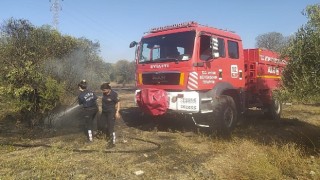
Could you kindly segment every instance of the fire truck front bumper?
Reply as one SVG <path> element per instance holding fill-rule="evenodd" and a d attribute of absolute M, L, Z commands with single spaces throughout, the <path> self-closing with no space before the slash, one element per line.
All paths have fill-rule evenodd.
<path fill-rule="evenodd" d="M 173 111 L 184 113 L 198 113 L 200 110 L 200 96 L 198 92 L 194 91 L 190 91 L 174 92 L 167 91 L 168 110 Z M 135 94 L 136 94 L 141 91 L 140 90 L 136 90 Z M 137 99 L 135 99 L 136 104 L 137 103 Z"/>

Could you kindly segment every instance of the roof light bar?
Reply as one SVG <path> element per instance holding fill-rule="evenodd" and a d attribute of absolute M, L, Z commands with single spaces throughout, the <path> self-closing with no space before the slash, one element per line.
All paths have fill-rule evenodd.
<path fill-rule="evenodd" d="M 193 27 L 198 26 L 198 23 L 194 21 L 189 21 L 191 22 L 187 22 L 175 24 L 161 27 L 153 28 L 148 32 L 152 33 L 157 32 L 164 31 L 172 29 L 180 28 L 185 27 Z"/>

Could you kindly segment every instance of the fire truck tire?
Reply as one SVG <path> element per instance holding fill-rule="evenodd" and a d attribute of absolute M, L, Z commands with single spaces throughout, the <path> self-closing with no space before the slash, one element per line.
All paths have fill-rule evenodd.
<path fill-rule="evenodd" d="M 281 116 L 282 108 L 282 104 L 279 100 L 275 99 L 272 99 L 272 100 L 271 104 L 267 106 L 267 111 L 266 109 L 265 115 L 269 118 L 273 120 L 280 120 Z"/>
<path fill-rule="evenodd" d="M 223 134 L 230 134 L 231 132 L 234 128 L 237 122 L 237 116 L 238 118 L 236 105 L 234 99 L 230 96 L 222 95 L 219 99 L 219 101 L 215 109 L 216 118 L 215 120 L 217 125 L 217 129 L 218 133 Z"/>

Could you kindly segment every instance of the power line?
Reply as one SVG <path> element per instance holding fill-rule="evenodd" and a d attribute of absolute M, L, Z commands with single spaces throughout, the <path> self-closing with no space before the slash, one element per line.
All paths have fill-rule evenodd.
<path fill-rule="evenodd" d="M 59 13 L 62 9 L 62 7 L 60 3 L 60 0 L 48 0 L 51 2 L 51 6 L 50 11 L 53 12 L 53 27 L 56 29 L 58 29 L 59 21 Z"/>

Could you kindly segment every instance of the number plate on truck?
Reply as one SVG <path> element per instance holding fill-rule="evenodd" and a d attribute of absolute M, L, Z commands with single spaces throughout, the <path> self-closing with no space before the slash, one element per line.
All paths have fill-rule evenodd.
<path fill-rule="evenodd" d="M 192 112 L 199 112 L 199 94 L 196 92 L 168 92 L 169 102 L 169 109 L 174 110 Z"/>

